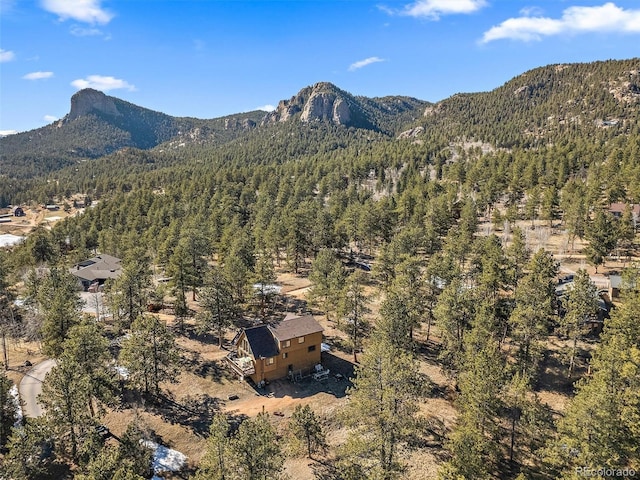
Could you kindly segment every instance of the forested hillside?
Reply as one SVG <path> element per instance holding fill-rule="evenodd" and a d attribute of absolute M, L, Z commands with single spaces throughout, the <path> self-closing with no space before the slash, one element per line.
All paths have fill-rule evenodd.
<path fill-rule="evenodd" d="M 23 243 L 0 255 L 2 333 L 13 338 L 41 342 L 43 354 L 60 360 L 46 384 L 48 413 L 0 439 L 9 448 L 2 460 L 11 478 L 93 478 L 101 468 L 116 478 L 148 477 L 148 451 L 129 447 L 148 434 L 142 420 L 155 423 L 157 437 L 170 442 L 168 424 L 178 424 L 194 459 L 182 474 L 196 478 L 280 478 L 284 470 L 298 478 L 359 479 L 574 479 L 600 468 L 640 471 L 640 370 L 638 218 L 633 209 L 640 201 L 640 59 L 538 68 L 489 93 L 459 94 L 434 105 L 402 97 L 367 99 L 351 96 L 328 84 L 318 84 L 282 103 L 267 119 L 216 142 L 170 140 L 148 149 L 130 147 L 31 178 L 8 178 L 0 186 L 3 204 L 71 203 L 78 195 L 98 202 L 49 228 L 39 225 Z M 257 387 L 257 403 L 233 403 L 238 378 L 224 375 L 224 354 L 239 327 L 276 322 L 289 310 L 312 313 L 321 322 L 332 353 L 322 353 L 345 370 L 310 395 L 297 392 L 290 410 L 281 410 L 286 395 L 273 389 L 275 400 Z M 104 286 L 109 314 L 97 323 L 81 316 L 67 268 L 101 252 L 122 258 L 123 274 Z M 123 418 L 132 421 L 120 443 L 96 441 L 95 427 L 104 423 L 123 428 Z M 602 273 L 623 275 L 614 304 L 592 280 L 610 281 Z M 110 383 L 115 363 L 126 366 L 131 374 L 118 385 Z M 297 287 L 279 296 L 265 293 L 265 284 Z M 266 415 L 264 404 L 272 400 L 277 418 Z M 94 345 L 91 356 L 77 353 L 83 344 Z M 49 438 L 54 456 L 40 453 Z M 211 395 L 193 400 L 194 389 Z M 162 309 L 163 321 L 148 311 Z"/>

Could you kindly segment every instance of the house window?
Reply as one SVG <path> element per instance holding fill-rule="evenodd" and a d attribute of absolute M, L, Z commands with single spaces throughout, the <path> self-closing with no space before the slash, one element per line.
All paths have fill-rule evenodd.
<path fill-rule="evenodd" d="M 282 346 L 283 348 L 287 348 L 290 347 L 291 341 L 289 340 L 285 340 L 287 341 L 282 342 Z"/>
<path fill-rule="evenodd" d="M 308 352 L 312 352 L 316 350 L 316 345 L 312 345 L 308 347 Z"/>
<path fill-rule="evenodd" d="M 271 357 L 266 359 L 266 363 L 267 365 L 271 365 L 274 364 L 275 359 L 273 358 L 275 357 Z"/>
<path fill-rule="evenodd" d="M 304 343 L 305 339 L 305 337 L 298 337 L 298 343 L 300 344 Z"/>
<path fill-rule="evenodd" d="M 283 359 L 287 359 L 288 358 L 288 354 L 289 353 L 285 352 L 282 357 Z"/>

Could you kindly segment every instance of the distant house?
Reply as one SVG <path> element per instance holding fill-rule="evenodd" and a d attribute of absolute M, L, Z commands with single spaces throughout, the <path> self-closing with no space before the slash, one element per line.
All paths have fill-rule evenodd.
<path fill-rule="evenodd" d="M 92 287 L 97 287 L 102 286 L 107 279 L 114 279 L 119 277 L 122 272 L 121 260 L 110 255 L 102 254 L 93 258 L 86 260 L 75 265 L 69 269 L 71 274 L 78 278 L 79 282 L 84 290 L 87 291 Z"/>
<path fill-rule="evenodd" d="M 57 211 L 61 208 L 58 205 L 54 204 L 47 204 L 49 205 L 45 205 L 45 209 L 49 211 Z"/>
<path fill-rule="evenodd" d="M 585 317 L 581 325 L 591 328 L 592 333 L 599 334 L 602 330 L 605 320 L 609 318 L 609 314 L 611 307 L 611 283 L 610 279 L 597 276 L 591 276 L 590 279 L 592 284 L 596 287 L 597 291 L 596 296 L 597 308 L 592 314 Z M 564 300 L 568 291 L 574 288 L 573 275 L 570 275 L 571 279 L 565 282 L 558 284 L 555 289 L 556 293 L 558 312 L 559 316 L 563 316 L 567 313 L 564 308 Z"/>
<path fill-rule="evenodd" d="M 627 203 L 618 202 L 610 204 L 609 209 L 610 213 L 617 218 L 621 218 L 624 212 L 628 205 L 631 209 L 633 224 L 634 228 L 638 228 L 640 221 L 640 204 L 625 204 Z"/>
<path fill-rule="evenodd" d="M 609 295 L 612 300 L 620 297 L 621 290 L 622 284 L 622 276 L 618 275 L 610 275 L 609 278 L 610 285 L 609 288 Z"/>
<path fill-rule="evenodd" d="M 230 368 L 242 379 L 249 377 L 256 383 L 283 378 L 288 376 L 293 377 L 311 373 L 316 365 L 320 364 L 322 336 L 323 329 L 311 315 L 297 316 L 293 314 L 289 314 L 276 325 L 261 325 L 244 329 L 236 336 L 233 343 L 235 350 L 226 357 Z"/>
<path fill-rule="evenodd" d="M 19 206 L 17 206 L 12 209 L 12 212 L 15 217 L 21 217 L 26 215 L 23 208 Z"/>

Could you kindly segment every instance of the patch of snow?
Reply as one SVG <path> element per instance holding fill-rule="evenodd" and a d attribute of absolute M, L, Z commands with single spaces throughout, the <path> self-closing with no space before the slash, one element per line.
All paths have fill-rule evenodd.
<path fill-rule="evenodd" d="M 255 294 L 259 294 L 263 293 L 266 295 L 281 294 L 281 286 L 274 284 L 265 284 L 257 283 L 252 285 Z"/>
<path fill-rule="evenodd" d="M 25 237 L 21 236 L 18 236 L 10 234 L 3 234 L 1 235 L 0 236 L 0 247 L 7 247 L 15 245 L 20 243 L 24 241 Z"/>
<path fill-rule="evenodd" d="M 177 451 L 149 440 L 141 440 L 141 444 L 153 450 L 152 468 L 155 474 L 166 472 L 174 472 L 178 471 L 186 464 L 187 458 L 185 455 Z"/>
<path fill-rule="evenodd" d="M 325 343 L 321 343 L 321 352 L 330 352 L 331 350 L 330 346 L 329 345 Z"/>
<path fill-rule="evenodd" d="M 23 414 L 22 409 L 20 403 L 19 394 L 18 390 L 17 385 L 13 385 L 10 390 L 10 394 L 13 398 L 15 404 L 17 408 L 16 415 L 16 420 L 14 424 L 14 428 L 19 428 L 22 426 Z"/>
<path fill-rule="evenodd" d="M 129 378 L 129 372 L 127 368 L 123 366 L 116 365 L 115 368 L 116 372 L 125 380 Z"/>

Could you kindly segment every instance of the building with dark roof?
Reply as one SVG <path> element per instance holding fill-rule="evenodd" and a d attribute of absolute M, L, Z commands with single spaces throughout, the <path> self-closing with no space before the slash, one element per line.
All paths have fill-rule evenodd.
<path fill-rule="evenodd" d="M 320 363 L 322 336 L 323 329 L 311 315 L 297 316 L 290 314 L 277 324 L 273 325 L 264 325 L 243 329 L 236 337 L 233 344 L 236 350 L 227 356 L 228 364 L 240 378 L 250 378 L 256 383 L 307 373 Z"/>
<path fill-rule="evenodd" d="M 85 292 L 93 285 L 103 285 L 107 279 L 115 279 L 119 277 L 122 272 L 121 259 L 106 254 L 102 254 L 79 263 L 70 268 L 68 272 L 77 277 Z"/>

